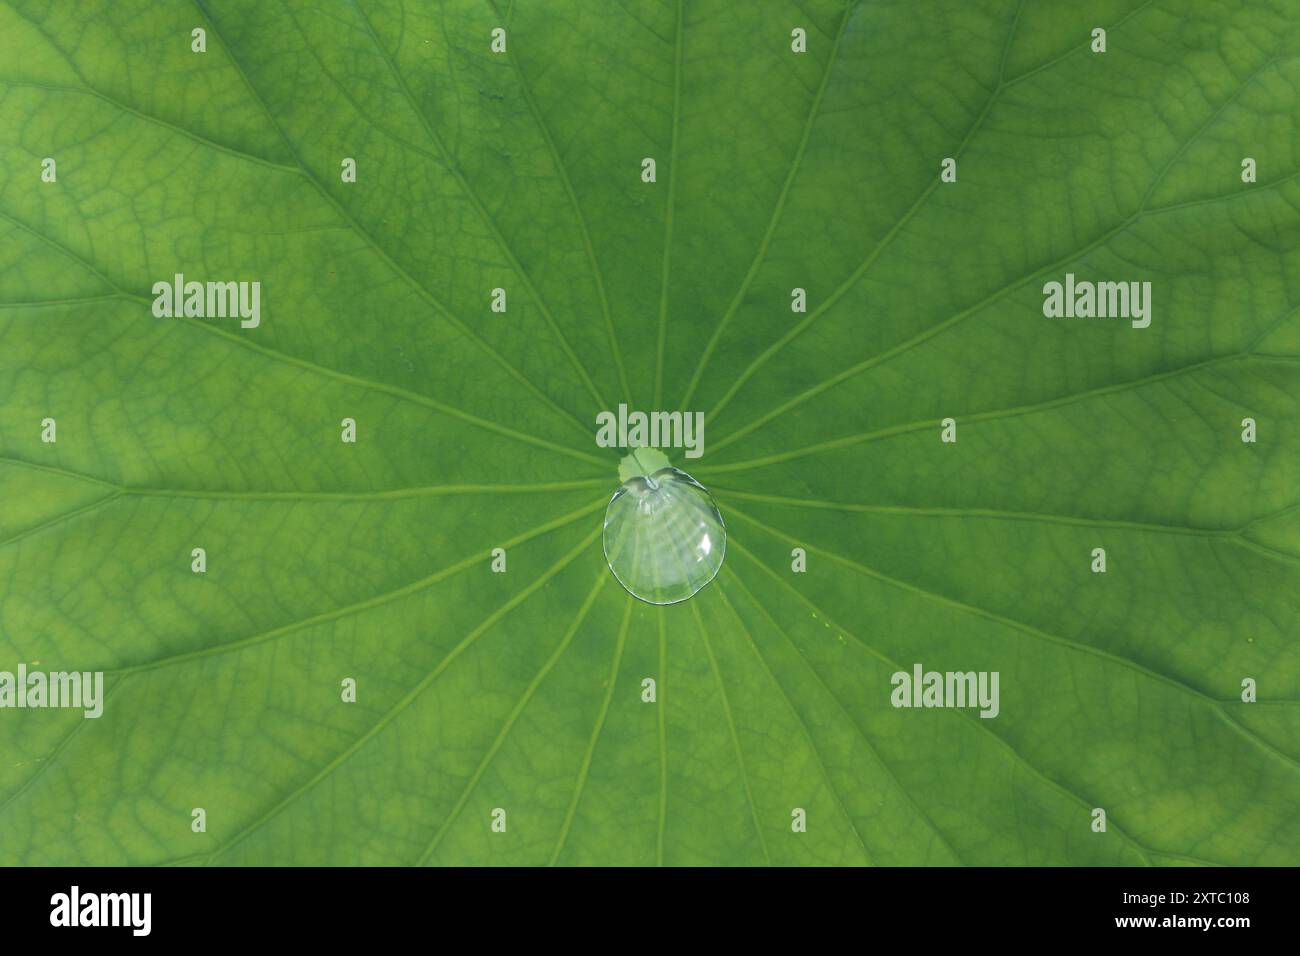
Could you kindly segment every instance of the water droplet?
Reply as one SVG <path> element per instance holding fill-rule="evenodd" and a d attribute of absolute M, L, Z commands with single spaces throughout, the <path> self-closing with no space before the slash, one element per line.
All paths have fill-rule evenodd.
<path fill-rule="evenodd" d="M 722 517 L 707 490 L 687 473 L 668 465 L 649 474 L 627 475 L 607 507 L 604 524 L 603 541 L 606 562 L 619 583 L 636 598 L 661 606 L 688 600 L 715 577 L 725 558 L 726 533 Z"/>

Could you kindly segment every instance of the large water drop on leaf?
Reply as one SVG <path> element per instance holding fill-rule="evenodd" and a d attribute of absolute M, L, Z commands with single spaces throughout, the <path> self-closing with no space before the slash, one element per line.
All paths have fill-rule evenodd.
<path fill-rule="evenodd" d="M 725 557 L 726 533 L 722 517 L 707 490 L 687 473 L 669 465 L 661 454 L 642 449 L 625 458 L 620 470 L 621 484 L 608 505 L 604 521 L 603 544 L 607 564 L 618 581 L 632 595 L 651 604 L 668 605 L 689 599 L 715 577 Z"/>

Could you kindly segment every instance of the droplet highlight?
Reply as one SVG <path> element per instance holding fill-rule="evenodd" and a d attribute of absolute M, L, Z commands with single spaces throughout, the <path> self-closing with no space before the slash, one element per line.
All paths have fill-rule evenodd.
<path fill-rule="evenodd" d="M 650 604 L 669 605 L 688 600 L 712 580 L 725 560 L 726 532 L 723 519 L 707 489 L 688 474 L 670 465 L 647 475 L 628 475 L 610 501 L 605 514 L 603 541 L 606 563 L 617 580 L 630 594 Z"/>

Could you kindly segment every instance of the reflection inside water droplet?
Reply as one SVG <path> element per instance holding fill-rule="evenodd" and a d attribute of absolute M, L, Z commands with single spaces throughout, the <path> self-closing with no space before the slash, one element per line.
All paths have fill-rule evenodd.
<path fill-rule="evenodd" d="M 630 594 L 653 605 L 675 604 L 693 596 L 715 577 L 725 558 L 726 532 L 722 518 L 708 491 L 687 473 L 670 466 L 657 469 L 652 474 L 628 476 L 613 496 L 606 510 L 603 538 L 604 552 L 609 569 Z"/>

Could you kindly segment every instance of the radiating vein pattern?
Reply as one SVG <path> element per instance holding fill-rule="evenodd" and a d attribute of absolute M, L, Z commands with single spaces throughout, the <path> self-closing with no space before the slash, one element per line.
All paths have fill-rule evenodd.
<path fill-rule="evenodd" d="M 1300 112 L 1300 0 L 933 0 L 921 14 L 913 0 L 200 0 L 82 5 L 0 0 L 0 864 L 277 865 L 1297 865 L 1300 853 Z M 703 458 L 664 451 L 709 489 L 727 525 L 727 556 L 713 583 L 682 604 L 652 607 L 619 588 L 601 557 L 600 518 L 617 485 L 617 450 L 596 445 L 595 416 L 617 408 L 704 413 Z M 102 712 L 16 702 L 18 670 L 103 674 Z M 1148 288 L 1144 316 L 1051 313 L 1052 282 Z M 180 300 L 169 315 L 156 288 L 189 281 L 260 289 L 259 321 Z M 998 687 L 996 701 L 899 693 L 928 672 Z"/>

